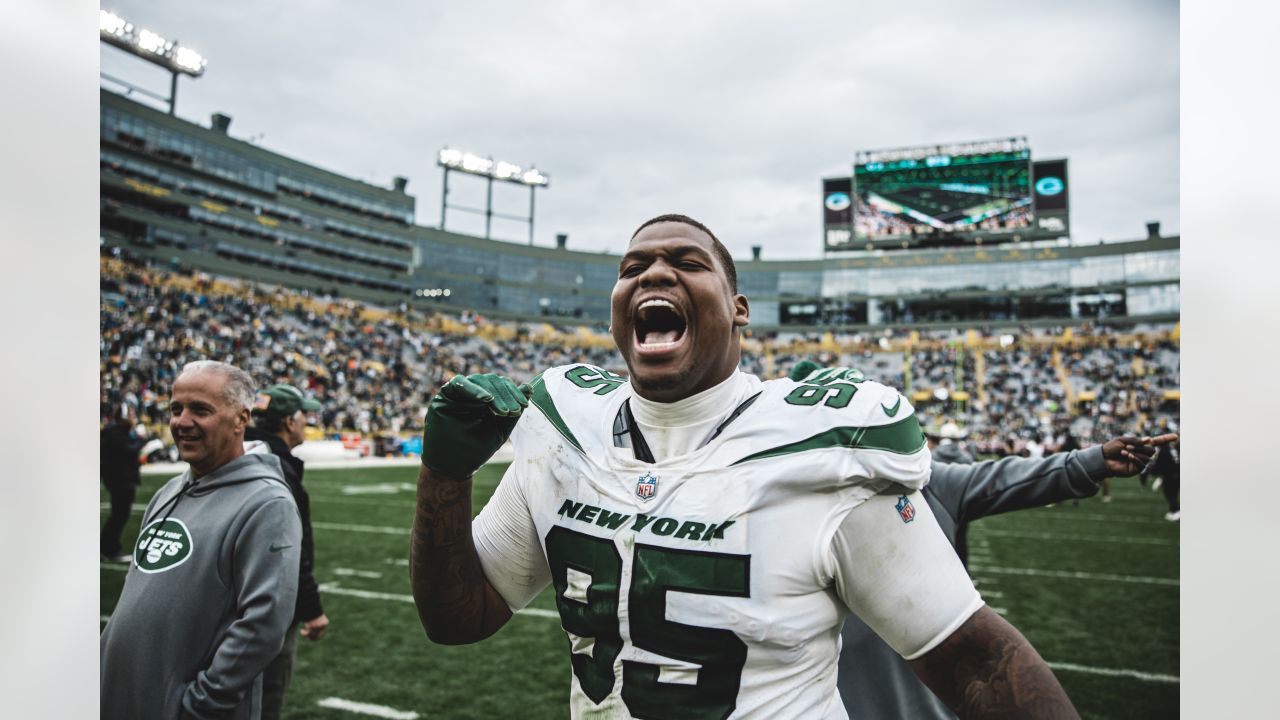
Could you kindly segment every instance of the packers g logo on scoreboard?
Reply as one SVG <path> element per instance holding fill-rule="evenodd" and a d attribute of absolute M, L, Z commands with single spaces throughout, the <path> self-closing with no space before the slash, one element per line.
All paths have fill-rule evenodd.
<path fill-rule="evenodd" d="M 181 520 L 174 518 L 154 521 L 141 531 L 133 555 L 134 562 L 140 571 L 147 573 L 156 573 L 165 571 L 180 565 L 190 557 L 192 552 L 192 544 L 190 532 Z"/>

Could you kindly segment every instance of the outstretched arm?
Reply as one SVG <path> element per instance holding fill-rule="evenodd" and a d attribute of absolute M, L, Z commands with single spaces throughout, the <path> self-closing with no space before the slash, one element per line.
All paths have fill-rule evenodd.
<path fill-rule="evenodd" d="M 965 465 L 934 462 L 929 490 L 954 518 L 966 522 L 1005 512 L 1036 507 L 1069 499 L 1093 496 L 1104 478 L 1136 474 L 1150 458 L 1156 448 L 1176 439 L 1177 435 L 1163 435 L 1155 437 L 1122 436 L 1087 449 L 1054 454 L 1041 459 L 1010 457 Z"/>
<path fill-rule="evenodd" d="M 472 475 L 507 440 L 527 402 L 527 389 L 497 375 L 456 376 L 431 401 L 424 430 L 423 465 L 420 471 L 410 550 L 410 581 L 419 616 L 430 640 L 445 644 L 464 644 L 482 640 L 497 631 L 512 615 L 505 602 L 484 576 L 472 534 Z"/>
<path fill-rule="evenodd" d="M 1080 718 L 1071 702 L 1048 666 L 1020 632 L 988 607 L 984 606 L 934 649 L 909 663 L 917 676 L 949 707 L 961 718 L 1043 719 Z"/>

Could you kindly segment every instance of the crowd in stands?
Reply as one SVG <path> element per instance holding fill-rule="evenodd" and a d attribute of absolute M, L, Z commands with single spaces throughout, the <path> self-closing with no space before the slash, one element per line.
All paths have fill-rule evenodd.
<path fill-rule="evenodd" d="M 452 375 L 494 371 L 525 383 L 546 367 L 583 361 L 623 373 L 626 369 L 605 333 L 535 324 L 493 321 L 474 313 L 448 316 L 407 308 L 376 308 L 351 300 L 152 266 L 106 252 L 101 265 L 100 362 L 102 419 L 128 405 L 155 436 L 166 437 L 166 405 L 171 383 L 186 361 L 214 358 L 240 365 L 264 385 L 286 382 L 311 392 L 324 406 L 314 423 L 327 435 L 355 431 L 369 437 L 419 434 L 428 400 Z M 1020 328 L 1016 335 L 982 328 L 920 332 L 887 329 L 874 335 L 748 337 L 744 343 L 742 369 L 765 378 L 785 376 L 799 359 L 860 368 L 868 377 L 902 389 L 916 408 L 927 431 L 934 432 L 948 420 L 957 424 L 981 454 L 1025 454 L 1062 445 L 1069 434 L 1084 445 L 1125 432 L 1155 432 L 1178 429 L 1179 355 L 1176 334 L 1165 328 L 1120 332 L 1111 327 L 1086 325 L 1072 328 Z"/>

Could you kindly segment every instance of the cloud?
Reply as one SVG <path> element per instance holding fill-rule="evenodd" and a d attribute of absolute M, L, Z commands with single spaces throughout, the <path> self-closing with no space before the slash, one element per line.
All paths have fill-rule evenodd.
<path fill-rule="evenodd" d="M 1134 238 L 1145 220 L 1158 216 L 1169 231 L 1178 225 L 1178 12 L 1169 3 L 923 2 L 905 7 L 810 1 L 779 5 L 765 2 L 647 3 L 642 7 L 604 6 L 587 2 L 360 5 L 333 2 L 254 5 L 238 0 L 217 4 L 161 4 L 129 0 L 112 9 L 202 51 L 210 60 L 205 77 L 181 83 L 178 114 L 203 123 L 215 109 L 236 117 L 231 133 L 308 163 L 386 186 L 394 175 L 408 175 L 422 225 L 438 223 L 440 179 L 434 152 L 447 145 L 539 167 L 553 179 L 537 200 L 537 243 L 549 245 L 555 232 L 568 232 L 571 248 L 618 251 L 636 223 L 659 212 L 684 211 L 705 220 L 742 257 L 758 243 L 772 259 L 820 255 L 819 178 L 849 171 L 856 150 L 1026 134 L 1036 156 L 1071 159 L 1073 225 L 1082 240 Z M 129 77 L 147 74 L 116 50 L 102 50 L 104 71 Z M 516 193 L 498 211 L 527 213 L 527 199 Z M 524 241 L 523 227 L 504 223 L 502 237 Z"/>

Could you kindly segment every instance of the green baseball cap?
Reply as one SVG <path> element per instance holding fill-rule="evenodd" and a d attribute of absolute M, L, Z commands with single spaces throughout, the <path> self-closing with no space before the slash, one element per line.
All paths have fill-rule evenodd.
<path fill-rule="evenodd" d="M 321 409 L 321 404 L 317 401 L 304 395 L 299 389 L 287 384 L 277 384 L 260 391 L 257 395 L 253 410 L 258 413 L 288 417 L 300 410 L 307 411 L 316 411 Z"/>

